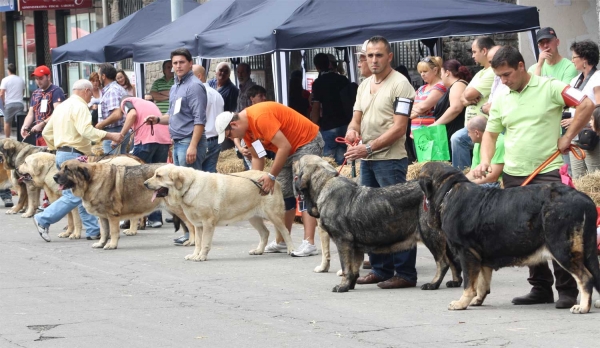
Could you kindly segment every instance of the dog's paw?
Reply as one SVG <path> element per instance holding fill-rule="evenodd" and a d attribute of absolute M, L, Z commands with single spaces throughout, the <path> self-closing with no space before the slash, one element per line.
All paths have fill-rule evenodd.
<path fill-rule="evenodd" d="M 249 255 L 261 255 L 263 254 L 263 250 L 255 249 L 250 251 L 249 250 Z"/>
<path fill-rule="evenodd" d="M 101 242 L 96 242 L 98 243 L 94 243 L 92 246 L 92 248 L 103 248 L 105 245 L 105 243 Z"/>
<path fill-rule="evenodd" d="M 316 273 L 324 273 L 328 272 L 330 267 L 330 263 L 328 262 L 324 264 L 323 263 L 316 267 L 315 268 L 313 271 Z"/>
<path fill-rule="evenodd" d="M 336 285 L 332 290 L 332 292 L 336 292 L 339 293 L 343 292 L 347 292 L 349 291 L 349 287 L 348 286 Z"/>
<path fill-rule="evenodd" d="M 589 312 L 589 307 L 587 308 L 582 307 L 584 306 L 578 305 L 573 305 L 575 306 L 571 307 L 570 312 L 573 314 L 585 314 Z"/>
<path fill-rule="evenodd" d="M 123 231 L 123 235 L 124 234 L 128 236 L 133 236 L 137 234 L 137 230 L 135 230 L 127 229 Z"/>
<path fill-rule="evenodd" d="M 23 218 L 29 218 L 33 217 L 34 213 L 30 212 L 25 212 L 27 213 L 24 213 L 20 216 Z"/>
<path fill-rule="evenodd" d="M 453 301 L 449 304 L 448 309 L 451 310 L 463 310 L 467 308 L 467 306 L 463 306 L 460 301 Z"/>
<path fill-rule="evenodd" d="M 446 287 L 451 288 L 453 288 L 460 287 L 462 283 L 462 280 L 456 281 L 452 280 L 454 281 L 449 281 L 446 283 Z"/>
<path fill-rule="evenodd" d="M 18 213 L 18 211 L 15 211 L 12 209 L 8 210 L 4 213 L 8 215 L 13 215 Z"/>
<path fill-rule="evenodd" d="M 110 243 L 108 244 L 107 244 L 102 248 L 105 250 L 113 250 L 117 249 L 117 245 L 114 245 Z"/>
<path fill-rule="evenodd" d="M 71 234 L 70 232 L 66 231 L 64 232 L 63 232 L 59 234 L 58 235 L 59 238 L 69 238 Z"/>
<path fill-rule="evenodd" d="M 80 239 L 81 237 L 81 232 L 75 232 L 70 234 L 69 239 Z"/>
<path fill-rule="evenodd" d="M 421 286 L 421 290 L 437 290 L 439 288 L 439 284 L 429 283 L 427 283 Z"/>
<path fill-rule="evenodd" d="M 185 260 L 191 261 L 195 261 L 197 262 L 202 261 L 206 261 L 207 257 L 199 254 L 190 254 L 185 257 Z"/>
<path fill-rule="evenodd" d="M 343 270 L 341 268 L 339 271 L 338 269 L 337 276 L 344 276 Z"/>
<path fill-rule="evenodd" d="M 478 297 L 476 297 L 472 299 L 470 303 L 470 306 L 481 306 L 483 303 L 484 301 L 485 300 Z"/>

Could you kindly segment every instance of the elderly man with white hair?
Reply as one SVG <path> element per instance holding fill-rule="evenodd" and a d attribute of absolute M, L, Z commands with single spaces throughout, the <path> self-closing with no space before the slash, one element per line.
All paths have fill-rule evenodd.
<path fill-rule="evenodd" d="M 237 112 L 237 102 L 239 93 L 239 89 L 232 83 L 230 79 L 231 69 L 227 62 L 222 62 L 217 65 L 216 72 L 216 77 L 212 79 L 208 82 L 209 86 L 213 88 L 219 92 L 223 98 L 224 102 L 224 111 Z"/>
<path fill-rule="evenodd" d="M 91 154 L 91 141 L 98 142 L 104 140 L 120 142 L 124 139 L 120 133 L 111 133 L 94 128 L 91 123 L 91 116 L 88 105 L 92 97 L 92 83 L 87 80 L 79 80 L 74 83 L 71 96 L 57 107 L 42 133 L 45 140 L 50 150 L 56 150 L 56 164 L 58 168 L 67 160 L 74 159 L 79 156 Z M 70 190 L 63 190 L 62 197 L 55 201 L 42 212 L 35 215 L 33 220 L 39 234 L 45 241 L 50 242 L 49 231 L 49 226 L 59 221 L 73 209 L 77 207 L 81 216 L 82 222 L 86 230 L 87 240 L 99 239 L 100 231 L 96 217 L 88 213 L 82 205 L 81 198 L 74 196 Z"/>

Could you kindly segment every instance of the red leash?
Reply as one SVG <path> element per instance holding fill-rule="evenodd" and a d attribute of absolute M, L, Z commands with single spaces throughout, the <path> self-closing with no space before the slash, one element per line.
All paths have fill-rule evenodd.
<path fill-rule="evenodd" d="M 525 186 L 529 183 L 549 164 L 557 157 L 562 153 L 558 150 L 552 155 L 535 170 L 520 186 Z M 575 145 L 570 145 L 569 149 L 573 154 L 576 159 L 580 160 L 585 159 L 586 156 L 584 151 L 579 147 Z"/>
<path fill-rule="evenodd" d="M 353 146 L 355 146 L 360 142 L 356 141 L 353 143 L 350 142 L 343 137 L 336 137 L 335 141 L 338 143 L 341 143 Z M 338 171 L 338 176 L 347 162 L 347 161 L 346 157 L 343 162 Z M 353 164 L 354 166 L 354 162 L 353 160 Z M 353 178 L 355 175 L 354 173 Z"/>

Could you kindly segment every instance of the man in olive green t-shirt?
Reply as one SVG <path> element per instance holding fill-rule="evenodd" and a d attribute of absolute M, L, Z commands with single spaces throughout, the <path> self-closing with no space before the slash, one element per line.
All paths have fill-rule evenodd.
<path fill-rule="evenodd" d="M 481 145 L 481 163 L 473 171 L 473 177 L 478 178 L 484 177 L 494 170 L 490 163 L 495 152 L 495 143 L 500 133 L 504 132 L 505 146 L 504 165 L 502 180 L 505 188 L 520 186 L 532 172 L 558 149 L 566 153 L 575 135 L 589 122 L 594 105 L 587 97 L 578 91 L 570 91 L 567 84 L 555 79 L 549 79 L 526 72 L 522 55 L 514 47 L 504 46 L 497 52 L 492 61 L 492 68 L 510 90 L 503 90 L 495 97 Z M 530 273 L 528 280 L 533 287 L 527 295 L 514 298 L 512 302 L 516 305 L 523 305 L 554 302 L 552 287 L 554 279 L 547 263 L 529 267 Z M 553 261 L 554 271 L 559 298 L 555 305 L 556 308 L 571 308 L 576 302 L 578 294 L 577 284 L 570 274 Z M 559 169 L 562 164 L 562 159 L 558 157 L 532 180 L 530 184 L 561 183 Z M 575 117 L 565 134 L 561 136 L 559 128 L 564 105 L 577 106 Z M 565 95 L 570 92 L 575 98 L 570 98 Z"/>

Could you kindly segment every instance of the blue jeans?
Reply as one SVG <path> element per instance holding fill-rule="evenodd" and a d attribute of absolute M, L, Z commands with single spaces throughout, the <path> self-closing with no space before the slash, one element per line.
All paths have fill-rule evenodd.
<path fill-rule="evenodd" d="M 217 164 L 221 148 L 220 144 L 218 144 L 218 140 L 216 136 L 207 139 L 207 147 L 206 156 L 202 164 L 202 170 L 206 172 L 217 173 Z"/>
<path fill-rule="evenodd" d="M 168 158 L 169 144 L 148 143 L 146 144 L 140 144 L 134 145 L 133 149 L 132 154 L 138 157 L 142 160 L 147 163 L 166 163 Z M 162 213 L 160 208 L 152 213 L 148 216 L 148 220 L 153 222 L 158 221 L 162 222 Z"/>
<path fill-rule="evenodd" d="M 206 158 L 207 152 L 207 141 L 205 135 L 203 134 L 197 146 L 197 150 L 196 161 L 190 164 L 186 163 L 186 158 L 187 150 L 191 141 L 191 137 L 186 138 L 179 140 L 173 140 L 173 161 L 176 166 L 190 167 L 198 170 L 202 170 L 202 164 Z"/>
<path fill-rule="evenodd" d="M 72 191 L 69 189 L 67 190 L 63 190 L 61 197 L 50 205 L 42 212 L 35 215 L 34 217 L 40 226 L 47 228 L 51 225 L 59 221 L 64 217 L 72 210 L 77 207 L 84 227 L 86 231 L 86 236 L 90 237 L 99 235 L 100 231 L 97 219 L 98 218 L 88 213 L 83 206 L 81 198 L 73 195 Z M 59 169 L 62 163 L 68 160 L 77 158 L 81 154 L 72 152 L 62 152 L 60 151 L 56 153 L 56 164 Z"/>
<path fill-rule="evenodd" d="M 131 132 L 129 132 L 124 138 L 123 142 L 117 148 L 113 150 L 111 146 L 112 141 L 108 140 L 104 140 L 102 143 L 103 149 L 105 155 L 110 153 L 112 155 L 125 154 L 127 146 L 130 140 Z M 117 132 L 121 132 L 122 126 L 107 128 L 103 129 L 108 132 L 114 133 Z"/>
<path fill-rule="evenodd" d="M 11 189 L 4 189 L 0 190 L 0 199 L 4 200 L 5 199 L 11 199 L 12 201 L 12 194 L 10 190 Z"/>
<path fill-rule="evenodd" d="M 360 166 L 360 171 L 361 185 L 369 187 L 384 187 L 406 182 L 406 177 L 408 162 L 407 157 L 400 160 L 382 160 L 378 161 L 370 160 L 362 160 Z M 410 282 L 417 282 L 416 259 L 417 252 L 415 247 L 410 250 L 386 254 L 379 254 L 369 253 L 369 257 L 372 267 L 371 272 L 381 278 L 386 279 L 391 278 L 395 271 L 398 276 Z"/>
<path fill-rule="evenodd" d="M 339 143 L 335 141 L 336 137 L 345 137 L 347 130 L 347 125 L 320 132 L 325 144 L 323 151 L 323 157 L 333 157 L 339 166 L 343 163 L 344 159 L 344 155 L 347 150 L 347 145 L 344 143 Z"/>
<path fill-rule="evenodd" d="M 452 163 L 453 167 L 462 170 L 466 168 L 471 166 L 472 162 L 471 151 L 473 148 L 473 143 L 471 139 L 468 135 L 467 128 L 465 127 L 455 132 L 451 137 L 451 141 Z"/>

